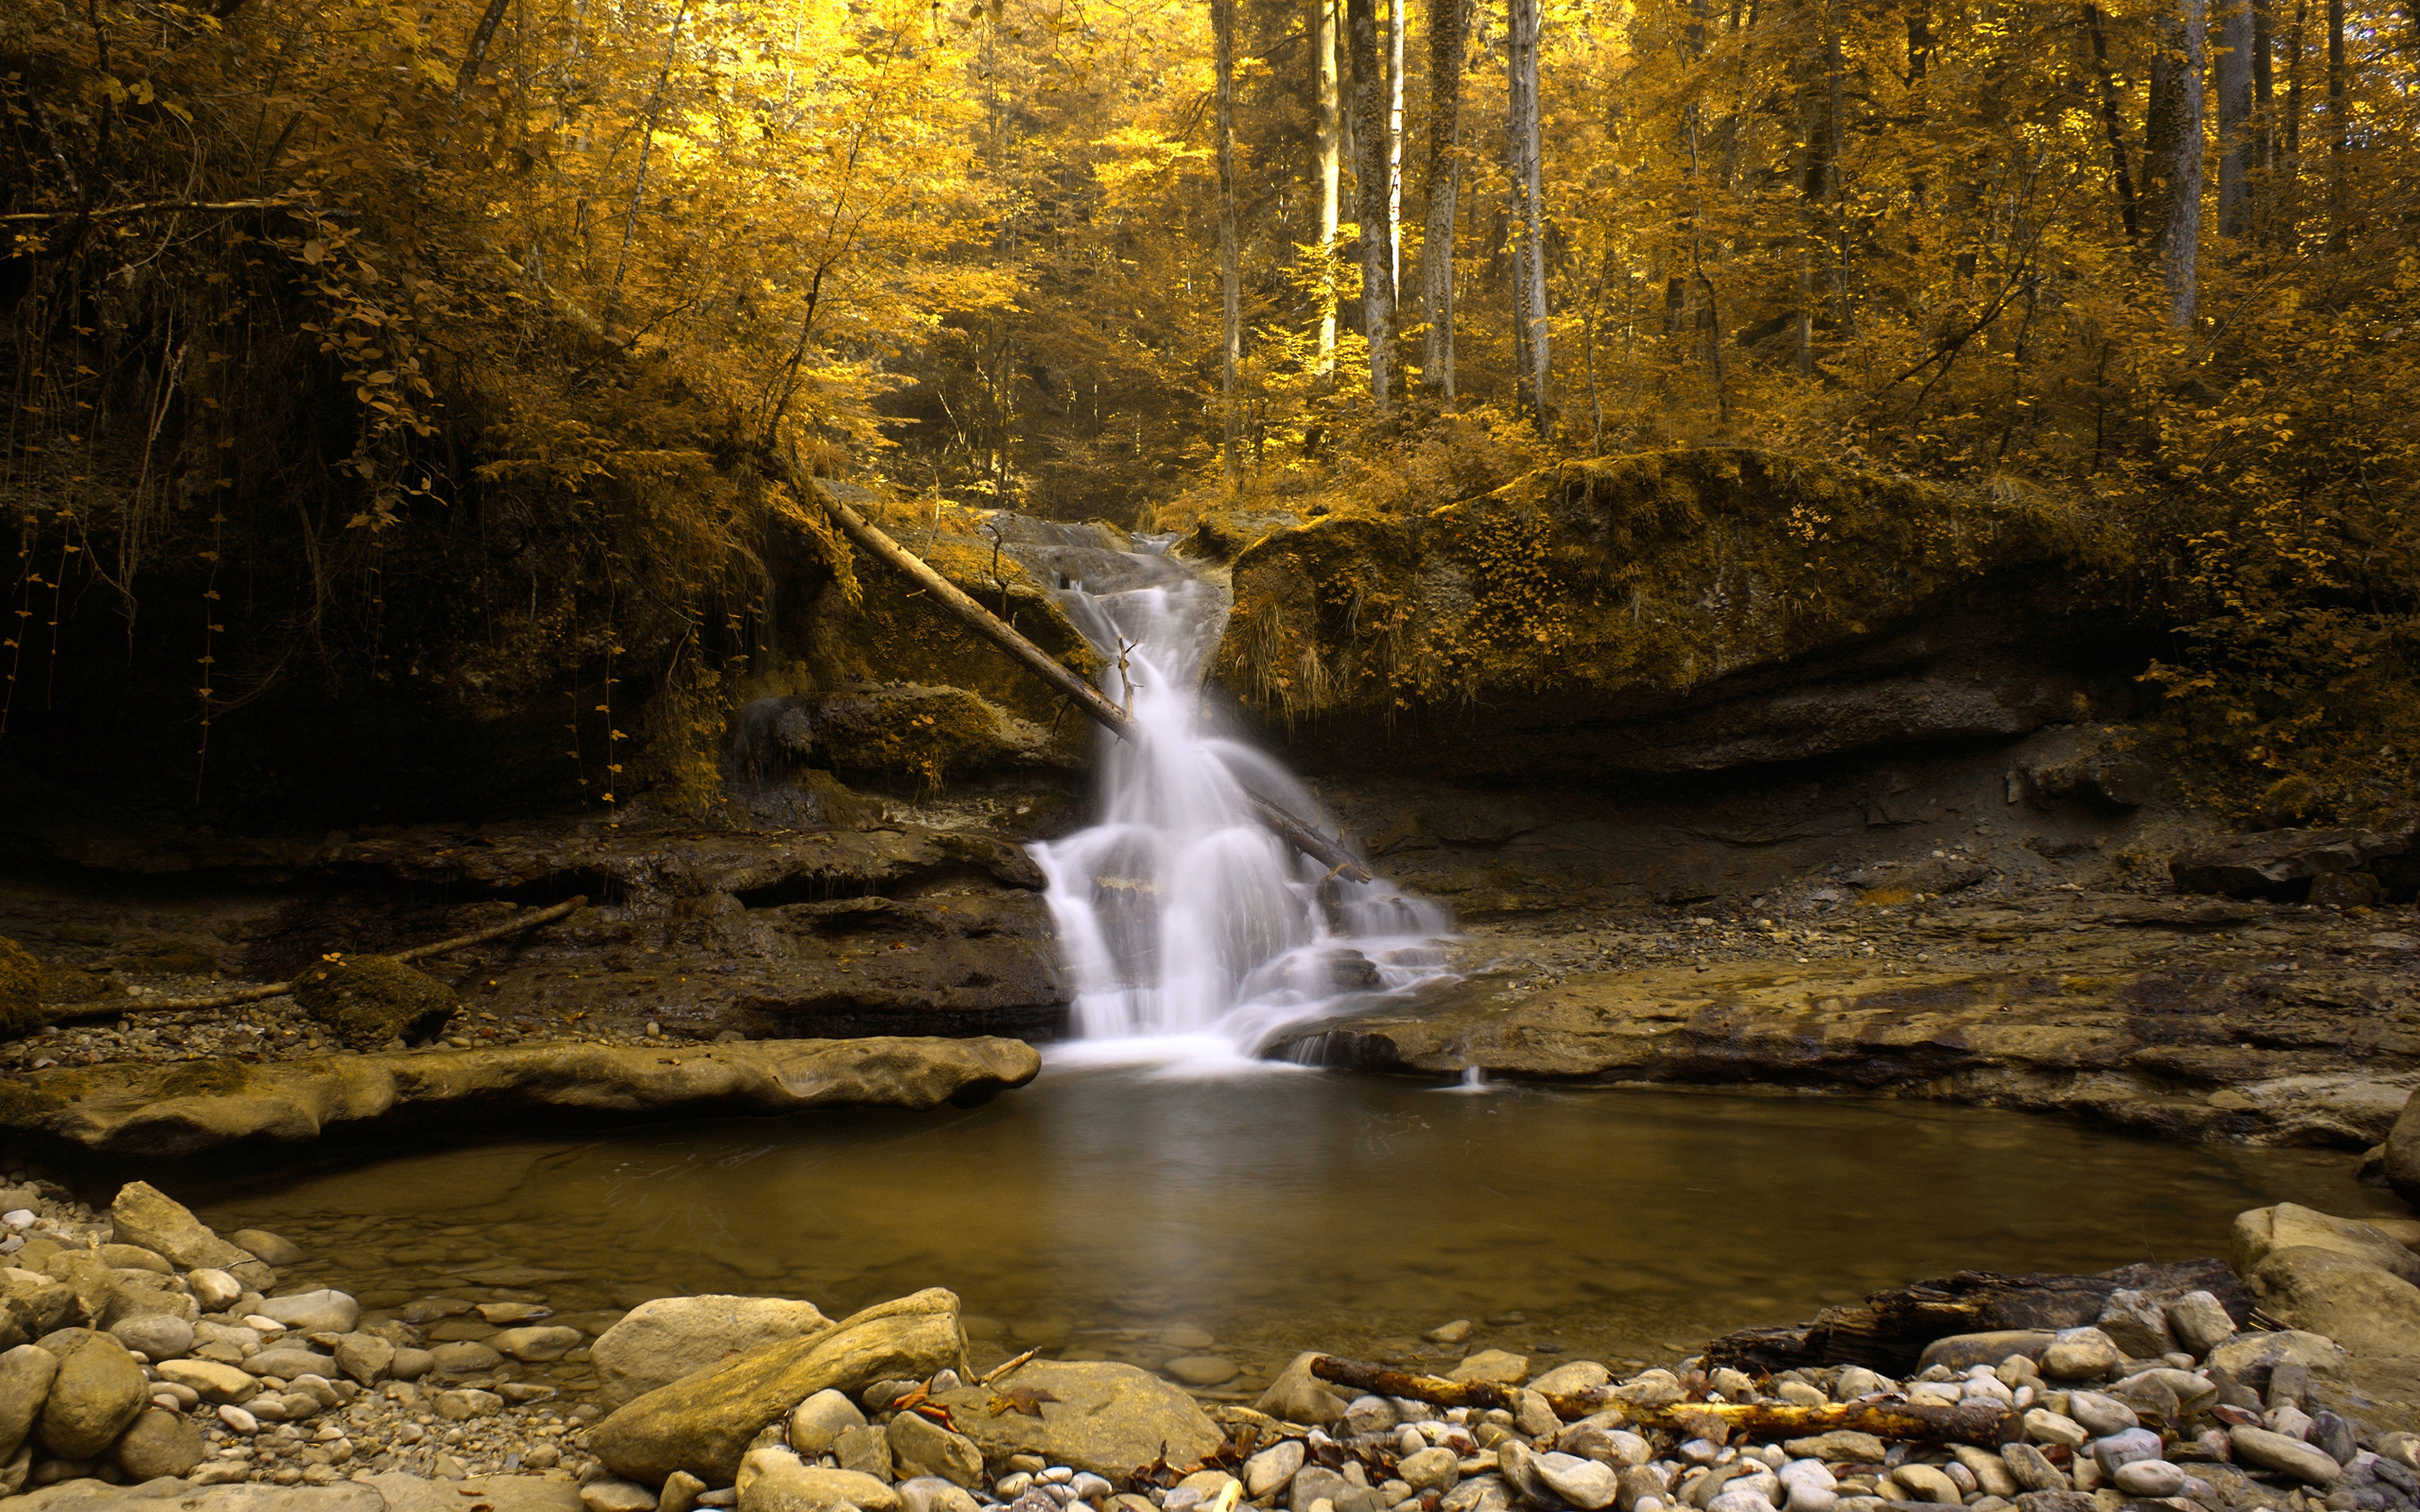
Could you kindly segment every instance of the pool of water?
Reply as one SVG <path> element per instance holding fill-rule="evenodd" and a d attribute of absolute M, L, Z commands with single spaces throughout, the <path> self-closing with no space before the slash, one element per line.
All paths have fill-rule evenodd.
<path fill-rule="evenodd" d="M 256 1226 L 287 1234 L 312 1252 L 301 1272 L 391 1307 L 424 1296 L 536 1297 L 593 1327 L 650 1296 L 716 1290 L 804 1297 L 834 1314 L 930 1284 L 960 1294 L 981 1359 L 1028 1346 L 1157 1367 L 1197 1329 L 1244 1369 L 1223 1391 L 1251 1392 L 1299 1348 L 1417 1358 L 1420 1332 L 1456 1317 L 1482 1323 L 1471 1346 L 1620 1361 L 1669 1360 L 1716 1332 L 1803 1318 L 1824 1304 L 1961 1267 L 2083 1271 L 2221 1252 L 2236 1211 L 2283 1198 L 2354 1215 L 2393 1207 L 2354 1182 L 2345 1153 L 2173 1145 L 2031 1115 L 1912 1103 L 1508 1087 L 1470 1091 L 1286 1067 L 1201 1076 L 1056 1061 L 1035 1084 L 972 1111 L 837 1110 L 786 1118 L 650 1126 L 603 1137 L 424 1149 L 363 1164 L 186 1194 L 219 1230 Z"/>

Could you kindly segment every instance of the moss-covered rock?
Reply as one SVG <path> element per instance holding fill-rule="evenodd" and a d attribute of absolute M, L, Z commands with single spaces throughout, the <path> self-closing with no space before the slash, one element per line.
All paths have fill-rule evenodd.
<path fill-rule="evenodd" d="M 42 968 L 32 955 L 12 941 L 0 936 L 0 1039 L 17 1039 L 36 1031 L 49 1022 L 42 1007 Z"/>
<path fill-rule="evenodd" d="M 1461 775 L 1535 775 L 1547 771 L 1678 771 L 1800 759 L 1901 740 L 2018 734 L 2077 713 L 2087 684 L 2069 651 L 2104 655 L 2118 592 L 2102 575 L 2123 561 L 2111 529 L 2083 507 L 2014 488 L 1958 489 L 1747 449 L 1701 449 L 1594 460 L 1542 469 L 1491 493 L 1409 516 L 1346 509 L 1264 536 L 1235 558 L 1236 607 L 1215 667 L 1219 680 L 1265 714 L 1352 742 L 1392 730 L 1391 746 L 1415 765 Z M 1453 740 L 1421 737 L 1426 721 L 1455 727 Z"/>
<path fill-rule="evenodd" d="M 127 988 L 107 976 L 54 962 L 42 965 L 40 995 L 43 1004 L 61 1006 L 96 1004 L 127 996 Z"/>
<path fill-rule="evenodd" d="M 928 790 L 940 790 L 951 775 L 1011 769 L 1069 768 L 1078 765 L 1075 751 L 1049 728 L 1008 713 L 982 696 L 960 688 L 903 684 L 811 696 L 807 700 L 815 755 L 841 773 L 892 779 L 908 775 Z"/>
<path fill-rule="evenodd" d="M 301 973 L 293 995 L 312 1019 L 335 1030 L 342 1041 L 354 1049 L 375 1050 L 399 1038 L 408 1041 L 436 1035 L 460 1005 L 452 988 L 389 956 L 360 955 L 322 963 Z"/>

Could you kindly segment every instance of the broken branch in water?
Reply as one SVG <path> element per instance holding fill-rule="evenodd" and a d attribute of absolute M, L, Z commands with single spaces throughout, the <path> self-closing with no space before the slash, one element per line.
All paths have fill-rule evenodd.
<path fill-rule="evenodd" d="M 105 1006 L 78 1006 L 75 1011 L 60 1015 L 60 1021 L 111 1016 L 137 1012 L 182 1011 L 231 1006 L 288 995 L 297 984 L 289 980 L 205 997 L 111 1003 Z M 520 914 L 478 931 L 395 953 L 391 958 L 406 962 L 453 952 L 562 919 L 588 902 L 584 894 L 544 909 Z"/>
<path fill-rule="evenodd" d="M 1568 1394 L 1535 1393 L 1565 1422 L 1609 1411 L 1619 1411 L 1633 1427 L 1695 1436 L 1746 1438 L 1800 1437 L 1841 1430 L 1923 1442 L 1964 1442 L 1994 1446 L 2005 1436 L 2014 1416 L 1996 1402 L 1970 1400 L 1954 1406 L 1883 1401 L 1827 1404 L 1689 1402 L 1645 1406 L 1621 1401 L 1607 1386 Z M 1463 1382 L 1395 1369 L 1371 1363 L 1321 1355 L 1307 1363 L 1312 1376 L 1362 1392 L 1450 1406 L 1518 1411 L 1523 1389 L 1488 1382 Z"/>

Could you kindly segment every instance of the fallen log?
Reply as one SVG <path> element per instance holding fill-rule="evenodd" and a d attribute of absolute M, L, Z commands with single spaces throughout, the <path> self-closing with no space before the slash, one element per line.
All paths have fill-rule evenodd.
<path fill-rule="evenodd" d="M 1962 1442 L 1994 1446 L 2014 1434 L 2014 1416 L 1996 1401 L 1971 1400 L 1952 1406 L 1887 1401 L 1826 1404 L 1691 1402 L 1646 1406 L 1622 1401 L 1609 1385 L 1568 1394 L 1537 1394 L 1565 1422 L 1617 1409 L 1633 1428 L 1695 1436 L 1763 1439 L 1813 1436 L 1836 1430 L 1868 1433 L 1883 1437 L 1932 1443 Z M 1440 1405 L 1518 1411 L 1523 1390 L 1492 1383 L 1460 1381 L 1395 1369 L 1371 1363 L 1321 1355 L 1307 1363 L 1313 1377 L 1363 1392 Z"/>
<path fill-rule="evenodd" d="M 920 584 L 939 606 L 1072 701 L 1078 709 L 1124 740 L 1141 735 L 1125 710 L 983 607 L 814 480 L 806 479 L 803 488 L 823 507 L 852 543 Z M 1259 795 L 1247 793 L 1258 818 L 1293 847 L 1332 868 L 1330 874 L 1367 884 L 1373 874 L 1341 845 Z"/>
<path fill-rule="evenodd" d="M 181 1011 L 233 1006 L 290 994 L 296 984 L 288 980 L 198 998 L 115 1002 L 103 1005 L 78 1005 L 76 1011 L 60 1014 L 55 1022 L 119 1016 L 126 1013 Z M 395 960 L 407 962 L 445 954 L 534 928 L 560 919 L 588 903 L 585 895 L 534 912 L 519 913 L 494 925 L 464 935 L 392 954 Z"/>

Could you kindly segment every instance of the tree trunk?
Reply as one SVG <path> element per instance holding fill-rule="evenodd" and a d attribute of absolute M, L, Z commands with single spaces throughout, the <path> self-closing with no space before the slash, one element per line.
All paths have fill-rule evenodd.
<path fill-rule="evenodd" d="M 1341 122 L 1338 71 L 1338 43 L 1335 0 L 1311 0 L 1309 33 L 1313 54 L 1312 66 L 1318 166 L 1320 183 L 1319 224 L 1323 270 L 1321 277 L 1318 371 L 1323 378 L 1332 372 L 1337 334 L 1338 299 L 1335 280 L 1325 269 L 1325 259 L 1333 256 L 1340 222 Z"/>
<path fill-rule="evenodd" d="M 2205 0 L 2179 0 L 2176 10 L 2156 19 L 2146 139 L 2148 237 L 2167 292 L 2169 324 L 2189 330 L 2198 313 L 2198 262 L 2204 128 Z"/>
<path fill-rule="evenodd" d="M 1222 466 L 1230 488 L 1234 487 L 1240 477 L 1238 384 L 1241 345 L 1239 243 L 1234 132 L 1236 0 L 1212 0 L 1216 58 L 1216 132 L 1219 190 L 1219 225 L 1222 307 L 1221 350 Z"/>
<path fill-rule="evenodd" d="M 1362 279 L 1362 328 L 1369 346 L 1370 383 L 1373 402 L 1382 415 L 1392 407 L 1395 333 L 1393 263 L 1387 191 L 1385 77 L 1381 69 L 1374 0 L 1345 0 L 1346 31 L 1353 78 L 1351 91 L 1356 206 Z"/>
<path fill-rule="evenodd" d="M 1542 23 L 1540 0 L 1508 0 L 1508 139 L 1515 258 L 1514 325 L 1520 403 L 1531 411 L 1541 437 L 1549 434 L 1548 404 L 1549 359 L 1544 231 L 1541 133 L 1538 91 L 1538 67 Z"/>
<path fill-rule="evenodd" d="M 1426 324 L 1423 354 L 1423 385 L 1447 406 L 1455 401 L 1454 250 L 1460 161 L 1458 152 L 1463 63 L 1467 45 L 1468 0 L 1428 0 L 1431 96 L 1425 231 L 1421 258 L 1422 295 Z"/>
<path fill-rule="evenodd" d="M 1400 261 L 1401 244 L 1405 101 L 1405 34 L 1408 17 L 1405 0 L 1389 0 L 1387 158 L 1389 215 L 1390 283 L 1399 289 L 1402 282 Z"/>
<path fill-rule="evenodd" d="M 2118 90 L 2107 60 L 2106 39 L 2101 13 L 2097 6 L 2089 3 L 2083 5 L 2083 15 L 2089 38 L 2104 130 L 2109 146 L 2113 174 L 2113 192 L 2118 205 L 2121 223 L 2129 243 L 2139 245 L 2141 233 L 2137 200 L 2130 171 L 2123 132 L 2123 116 Z"/>
<path fill-rule="evenodd" d="M 2345 45 L 2345 10 L 2343 0 L 2327 0 L 2327 99 L 2329 179 L 2329 233 L 2332 241 L 2342 237 L 2346 232 L 2347 155 L 2350 144 L 2346 115 L 2349 85 Z"/>
<path fill-rule="evenodd" d="M 2247 234 L 2252 229 L 2250 174 L 2254 160 L 2250 140 L 2253 93 L 2254 30 L 2252 0 L 2220 0 L 2221 7 L 2215 74 L 2220 160 L 2218 230 L 2221 236 L 2234 239 Z"/>

